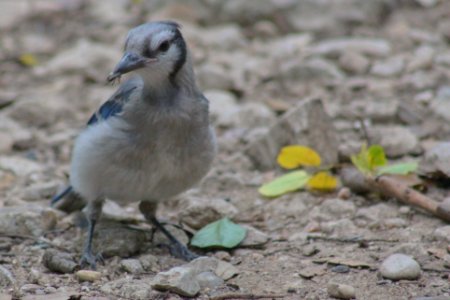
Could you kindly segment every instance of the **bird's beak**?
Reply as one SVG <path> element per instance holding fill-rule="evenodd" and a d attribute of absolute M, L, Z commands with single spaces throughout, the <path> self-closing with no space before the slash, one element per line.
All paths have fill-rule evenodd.
<path fill-rule="evenodd" d="M 133 52 L 126 52 L 114 69 L 107 77 L 107 81 L 110 82 L 118 78 L 122 75 L 127 73 L 144 67 L 148 64 L 157 60 L 156 58 L 146 58 L 139 55 Z"/>

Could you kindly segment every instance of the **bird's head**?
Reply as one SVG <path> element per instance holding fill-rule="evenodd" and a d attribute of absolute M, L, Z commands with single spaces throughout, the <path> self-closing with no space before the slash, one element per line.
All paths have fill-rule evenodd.
<path fill-rule="evenodd" d="M 177 74 L 186 62 L 187 53 L 186 44 L 180 32 L 180 26 L 176 23 L 168 21 L 152 22 L 143 24 L 130 30 L 127 37 L 124 48 L 125 52 L 122 58 L 107 78 L 108 81 L 113 81 L 122 75 L 133 71 L 138 73 L 147 81 L 157 84 L 162 81 L 168 79 L 173 81 Z"/>

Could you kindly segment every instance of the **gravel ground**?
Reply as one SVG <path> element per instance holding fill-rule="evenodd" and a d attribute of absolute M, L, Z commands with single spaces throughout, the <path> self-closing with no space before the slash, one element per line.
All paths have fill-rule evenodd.
<path fill-rule="evenodd" d="M 385 199 L 376 194 L 359 195 L 344 187 L 330 194 L 299 192 L 268 200 L 257 193 L 258 187 L 283 172 L 274 165 L 274 156 L 261 140 L 281 144 L 287 118 L 293 127 L 303 127 L 297 142 L 317 144 L 331 161 L 347 163 L 366 138 L 385 147 L 388 157 L 393 160 L 420 159 L 437 144 L 450 139 L 450 2 L 445 0 L 300 0 L 228 0 L 155 1 L 147 0 L 63 0 L 0 1 L 0 288 L 0 299 L 184 299 L 183 292 L 156 291 L 151 286 L 174 267 L 193 268 L 182 261 L 174 258 L 160 245 L 165 239 L 142 220 L 135 204 L 125 208 L 108 201 L 96 240 L 106 257 L 106 264 L 98 267 L 98 273 L 75 273 L 86 223 L 81 213 L 68 215 L 48 207 L 49 200 L 67 181 L 71 151 L 74 139 L 94 110 L 113 93 L 116 87 L 105 84 L 105 78 L 121 56 L 124 38 L 130 28 L 148 20 L 171 19 L 180 23 L 191 50 L 199 84 L 211 102 L 211 117 L 218 135 L 219 154 L 210 173 L 195 189 L 162 204 L 158 212 L 160 219 L 176 225 L 169 228 L 182 240 L 187 241 L 190 233 L 208 223 L 226 215 L 252 232 L 240 247 L 231 251 L 209 251 L 202 254 L 228 262 L 225 273 L 205 269 L 196 277 L 202 291 L 196 293 L 198 299 L 263 299 L 332 299 L 450 299 L 449 266 L 450 226 L 432 216 L 391 199 Z M 449 196 L 444 184 L 429 181 L 427 194 L 442 202 Z M 325 117 L 321 107 L 312 105 L 310 99 L 320 99 L 329 118 Z M 445 159 L 436 165 L 445 174 L 450 174 Z M 194 283 L 190 274 L 182 284 L 192 289 Z"/>

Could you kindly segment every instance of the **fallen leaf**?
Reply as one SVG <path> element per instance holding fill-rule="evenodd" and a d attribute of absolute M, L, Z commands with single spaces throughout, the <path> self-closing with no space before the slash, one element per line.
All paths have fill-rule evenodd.
<path fill-rule="evenodd" d="M 22 54 L 19 58 L 19 62 L 25 66 L 29 67 L 33 67 L 37 65 L 38 65 L 38 61 L 36 57 L 32 54 L 28 53 L 24 54 Z"/>
<path fill-rule="evenodd" d="M 277 158 L 277 162 L 284 168 L 288 169 L 292 169 L 303 166 L 318 166 L 321 164 L 321 160 L 320 156 L 317 152 L 310 148 L 305 146 L 295 145 L 287 146 L 282 148 Z"/>
<path fill-rule="evenodd" d="M 363 144 L 359 153 L 351 156 L 351 160 L 354 165 L 358 168 L 358 170 L 364 174 L 372 174 L 376 168 L 386 165 L 387 161 L 385 156 L 384 149 L 379 145 L 372 145 L 367 150 L 367 145 Z"/>
<path fill-rule="evenodd" d="M 316 190 L 325 191 L 330 191 L 336 189 L 338 182 L 337 178 L 329 174 L 329 172 L 323 171 L 316 173 L 312 178 L 311 177 L 307 183 L 308 188 Z"/>
<path fill-rule="evenodd" d="M 308 181 L 311 177 L 306 171 L 301 170 L 299 171 L 294 171 L 287 174 L 283 175 L 264 185 L 259 188 L 259 193 L 264 196 L 269 197 L 276 197 L 292 191 L 298 190 L 302 188 L 306 185 Z"/>
<path fill-rule="evenodd" d="M 405 163 L 402 163 L 384 166 L 378 168 L 377 173 L 378 175 L 385 174 L 391 174 L 406 175 L 408 174 L 416 171 L 418 167 L 418 163 L 416 162 L 409 162 Z"/>
<path fill-rule="evenodd" d="M 215 247 L 232 248 L 238 245 L 245 237 L 247 232 L 245 228 L 239 225 L 234 223 L 227 218 L 223 218 L 219 220 L 209 224 L 204 227 L 195 233 L 191 241 L 191 245 L 201 248 Z"/>

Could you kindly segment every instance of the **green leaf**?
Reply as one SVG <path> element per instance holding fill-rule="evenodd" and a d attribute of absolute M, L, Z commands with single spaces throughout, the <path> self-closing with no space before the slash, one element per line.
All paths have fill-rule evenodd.
<path fill-rule="evenodd" d="M 387 161 L 384 153 L 384 149 L 379 145 L 371 145 L 368 150 L 366 144 L 363 144 L 359 153 L 351 156 L 351 160 L 354 165 L 358 168 L 358 170 L 364 174 L 370 174 L 374 173 L 375 169 L 382 166 L 386 165 Z"/>
<path fill-rule="evenodd" d="M 383 147 L 379 145 L 373 145 L 369 147 L 368 152 L 368 164 L 371 170 L 373 170 L 378 167 L 386 165 L 387 163 Z"/>
<path fill-rule="evenodd" d="M 234 223 L 227 218 L 224 218 L 207 225 L 195 233 L 191 241 L 191 245 L 201 248 L 216 247 L 232 248 L 238 245 L 245 237 L 246 233 L 246 229 L 239 225 Z"/>
<path fill-rule="evenodd" d="M 269 197 L 276 197 L 292 191 L 294 191 L 303 188 L 311 177 L 307 172 L 301 170 L 299 171 L 294 171 L 281 176 L 266 184 L 262 185 L 259 189 L 259 193 L 264 196 Z"/>
<path fill-rule="evenodd" d="M 378 169 L 377 171 L 377 175 L 388 174 L 406 175 L 408 174 L 416 171 L 418 167 L 418 163 L 416 162 L 408 162 L 406 163 L 402 163 L 384 166 Z"/>
<path fill-rule="evenodd" d="M 364 143 L 361 147 L 361 149 L 359 153 L 354 155 L 351 155 L 351 160 L 352 162 L 358 169 L 361 173 L 366 174 L 371 172 L 368 161 L 368 156 L 367 145 Z"/>

